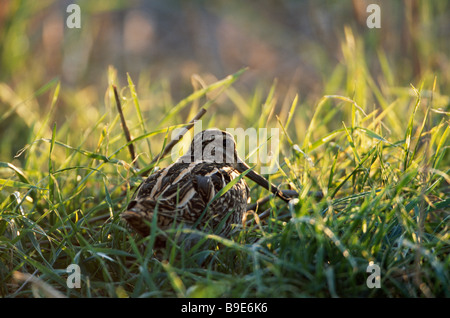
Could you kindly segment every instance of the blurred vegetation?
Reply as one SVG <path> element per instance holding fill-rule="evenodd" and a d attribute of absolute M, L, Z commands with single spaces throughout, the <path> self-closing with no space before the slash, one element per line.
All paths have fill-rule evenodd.
<path fill-rule="evenodd" d="M 79 100 L 83 100 L 86 117 L 72 119 L 71 129 L 80 131 L 91 126 L 96 112 L 102 112 L 106 107 L 103 96 L 107 85 L 107 69 L 110 64 L 117 69 L 120 82 L 125 84 L 127 71 L 136 83 L 146 119 L 157 118 L 156 114 L 149 116 L 151 110 L 165 110 L 192 91 L 191 78 L 193 74 L 200 74 L 205 82 L 210 83 L 244 67 L 251 67 L 241 80 L 239 91 L 251 95 L 256 86 L 259 94 L 266 94 L 274 78 L 278 80 L 279 108 L 283 101 L 292 99 L 297 92 L 309 109 L 324 94 L 340 94 L 352 97 L 361 105 L 380 107 L 380 101 L 368 93 L 367 100 L 359 100 L 357 87 L 366 72 L 370 74 L 381 93 L 388 99 L 396 89 L 425 81 L 429 84 L 437 77 L 436 92 L 446 94 L 450 85 L 449 39 L 450 1 L 391 1 L 347 1 L 343 3 L 332 1 L 206 1 L 80 1 L 82 24 L 81 29 L 70 29 L 66 27 L 68 1 L 32 1 L 4 0 L 0 5 L 0 58 L 2 87 L 0 95 L 2 113 L 0 135 L 14 136 L 14 143 L 3 143 L 0 159 L 8 161 L 29 138 L 27 131 L 49 111 L 50 88 L 38 91 L 54 79 L 60 80 L 63 88 L 57 110 L 49 117 L 49 122 L 56 121 L 60 124 L 70 117 Z M 366 8 L 369 3 L 379 3 L 381 7 L 382 29 L 369 29 L 366 25 Z M 345 26 L 351 29 L 356 40 L 350 53 L 341 48 L 342 42 L 354 40 L 346 35 Z M 229 118 L 231 110 L 219 105 L 218 109 Z M 362 60 L 364 69 L 354 69 L 359 65 L 355 59 Z M 353 63 L 352 69 L 346 70 L 346 63 Z"/>
<path fill-rule="evenodd" d="M 449 175 L 450 41 L 450 1 L 266 1 L 120 1 L 77 1 L 81 8 L 81 29 L 67 29 L 65 22 L 69 1 L 2 0 L 0 9 L 0 296 L 36 296 L 36 291 L 13 279 L 14 270 L 35 275 L 65 295 L 74 297 L 163 296 L 263 297 L 300 296 L 385 296 L 396 297 L 449 296 Z M 266 221 L 245 228 L 230 241 L 211 235 L 212 246 L 185 252 L 174 245 L 170 248 L 170 265 L 154 261 L 147 239 L 130 234 L 118 217 L 132 195 L 132 187 L 142 181 L 131 164 L 110 85 L 119 86 L 127 122 L 135 141 L 139 167 L 145 167 L 160 151 L 169 128 L 189 121 L 202 105 L 209 110 L 203 119 L 203 127 L 282 128 L 280 171 L 272 177 L 275 182 L 299 191 L 301 204 L 287 206 L 272 199 L 264 208 L 271 212 Z M 71 263 L 81 264 L 83 276 L 81 290 L 66 289 L 64 268 Z M 382 289 L 369 290 L 365 284 L 367 264 L 372 261 L 382 267 Z M 368 29 L 366 23 L 368 3 L 378 3 L 381 8 L 381 29 Z M 319 202 L 307 195 L 309 191 L 324 191 L 325 197 Z M 252 203 L 265 195 L 264 191 L 252 186 Z M 167 157 L 159 166 L 170 163 Z"/>

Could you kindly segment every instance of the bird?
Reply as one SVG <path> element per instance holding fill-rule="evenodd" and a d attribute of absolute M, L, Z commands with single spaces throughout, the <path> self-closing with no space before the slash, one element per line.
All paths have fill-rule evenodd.
<path fill-rule="evenodd" d="M 142 182 L 135 192 L 125 211 L 122 213 L 122 217 L 132 229 L 143 236 L 149 236 L 154 221 L 161 232 L 179 226 L 190 229 L 209 230 L 222 237 L 228 238 L 234 225 L 242 224 L 243 217 L 247 210 L 247 205 L 250 201 L 250 189 L 241 174 L 270 191 L 285 201 L 289 201 L 279 189 L 259 174 L 251 169 L 238 155 L 234 138 L 230 133 L 215 128 L 201 131 L 195 135 L 187 152 L 170 165 L 155 172 Z M 178 238 L 185 242 L 185 248 L 191 248 L 199 239 L 196 235 L 183 234 Z M 159 230 L 154 243 L 154 249 L 164 249 L 168 240 Z M 231 185 L 227 191 L 223 190 L 227 185 Z"/>

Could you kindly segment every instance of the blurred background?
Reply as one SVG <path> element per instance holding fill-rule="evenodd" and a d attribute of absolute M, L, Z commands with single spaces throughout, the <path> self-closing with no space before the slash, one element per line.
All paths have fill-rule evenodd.
<path fill-rule="evenodd" d="M 340 76 L 349 70 L 342 66 L 355 56 L 347 55 L 342 43 L 353 48 L 358 56 L 363 56 L 368 70 L 375 81 L 387 81 L 388 87 L 409 87 L 410 82 L 417 86 L 421 80 L 437 77 L 438 91 L 448 95 L 450 83 L 450 1 L 426 1 L 410 0 L 400 1 L 350 0 L 344 1 L 318 0 L 269 0 L 247 1 L 223 0 L 105 1 L 0 0 L 0 141 L 6 136 L 14 141 L 0 146 L 0 160 L 9 161 L 20 148 L 29 141 L 30 137 L 19 132 L 29 130 L 49 108 L 53 89 L 45 89 L 57 80 L 61 82 L 61 94 L 53 120 L 63 122 L 74 112 L 74 103 L 86 105 L 86 111 L 79 120 L 89 124 L 90 118 L 97 118 L 104 107 L 104 95 L 108 85 L 108 65 L 117 69 L 118 82 L 127 86 L 126 76 L 128 72 L 138 88 L 139 97 L 150 118 L 153 109 L 168 108 L 192 92 L 192 75 L 199 74 L 209 83 L 233 73 L 244 67 L 250 68 L 239 80 L 239 90 L 244 96 L 247 89 L 251 96 L 258 88 L 266 94 L 276 78 L 279 97 L 290 101 L 297 92 L 302 102 L 312 107 L 323 94 L 342 94 L 353 98 L 355 87 L 351 79 Z M 381 7 L 381 29 L 367 28 L 367 6 L 374 3 Z M 81 28 L 68 28 L 65 21 L 71 13 L 65 11 L 72 2 L 81 7 Z M 345 79 L 341 81 L 330 81 L 331 77 Z"/>

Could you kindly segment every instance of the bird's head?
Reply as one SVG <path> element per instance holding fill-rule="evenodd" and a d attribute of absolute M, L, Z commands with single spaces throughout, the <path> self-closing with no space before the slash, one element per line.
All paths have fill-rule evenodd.
<path fill-rule="evenodd" d="M 232 135 L 228 132 L 217 129 L 207 129 L 195 135 L 192 141 L 189 149 L 186 154 L 179 158 L 176 162 L 201 162 L 222 163 L 233 166 L 239 161 L 241 161 L 236 150 L 236 144 Z"/>
<path fill-rule="evenodd" d="M 250 168 L 238 155 L 235 141 L 232 135 L 228 132 L 217 129 L 207 129 L 195 135 L 192 141 L 189 149 L 186 154 L 179 158 L 177 162 L 191 163 L 196 162 L 208 162 L 222 164 L 226 164 L 234 168 L 241 173 L 247 171 L 246 176 L 253 181 L 262 186 L 286 201 L 289 201 L 276 187 L 265 178 L 252 170 L 248 171 Z"/>

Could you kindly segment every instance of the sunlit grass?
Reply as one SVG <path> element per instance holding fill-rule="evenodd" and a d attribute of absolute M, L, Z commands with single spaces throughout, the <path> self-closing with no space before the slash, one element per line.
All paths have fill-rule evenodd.
<path fill-rule="evenodd" d="M 30 82 L 17 92 L 7 83 L 0 83 L 0 98 L 7 108 L 0 121 L 15 120 L 20 138 L 12 134 L 3 135 L 0 168 L 0 293 L 3 297 L 32 297 L 36 292 L 45 295 L 46 284 L 67 297 L 293 297 L 307 296 L 330 297 L 399 297 L 450 296 L 449 225 L 449 96 L 440 91 L 439 79 L 427 73 L 422 81 L 403 87 L 395 87 L 396 80 L 382 51 L 377 56 L 385 77 L 375 80 L 368 71 L 359 39 L 347 28 L 342 46 L 344 59 L 327 80 L 322 97 L 312 103 L 299 96 L 277 96 L 277 84 L 248 93 L 240 91 L 239 80 L 245 69 L 208 84 L 195 76 L 193 93 L 178 101 L 173 101 L 164 79 L 149 86 L 144 75 L 139 81 L 127 74 L 125 82 L 119 82 L 114 66 L 104 72 L 108 83 L 75 91 L 53 79 L 35 87 Z M 280 128 L 279 171 L 270 177 L 272 182 L 299 191 L 299 199 L 288 204 L 274 198 L 258 208 L 257 213 L 269 210 L 269 216 L 261 220 L 248 214 L 248 224 L 228 239 L 209 233 L 195 232 L 204 239 L 190 250 L 185 250 L 171 240 L 165 254 L 168 263 L 153 258 L 154 235 L 143 238 L 131 232 L 119 218 L 131 197 L 134 187 L 143 180 L 130 157 L 111 88 L 114 83 L 119 89 L 127 122 L 138 157 L 136 162 L 140 168 L 152 171 L 151 160 L 163 149 L 173 130 L 188 122 L 201 106 L 208 110 L 202 121 L 202 127 Z M 371 289 L 366 286 L 367 267 L 371 261 L 381 267 L 381 289 Z M 69 289 L 66 284 L 68 264 L 79 264 L 82 274 L 81 289 Z M 15 271 L 32 275 L 44 283 L 35 288 L 13 277 Z M 252 202 L 267 195 L 266 191 L 250 182 Z M 174 228 L 168 234 L 171 239 L 187 229 Z M 161 168 L 171 163 L 169 156 L 157 163 Z M 59 112 L 58 105 L 65 105 L 64 116 Z M 321 191 L 323 199 L 309 195 Z"/>

